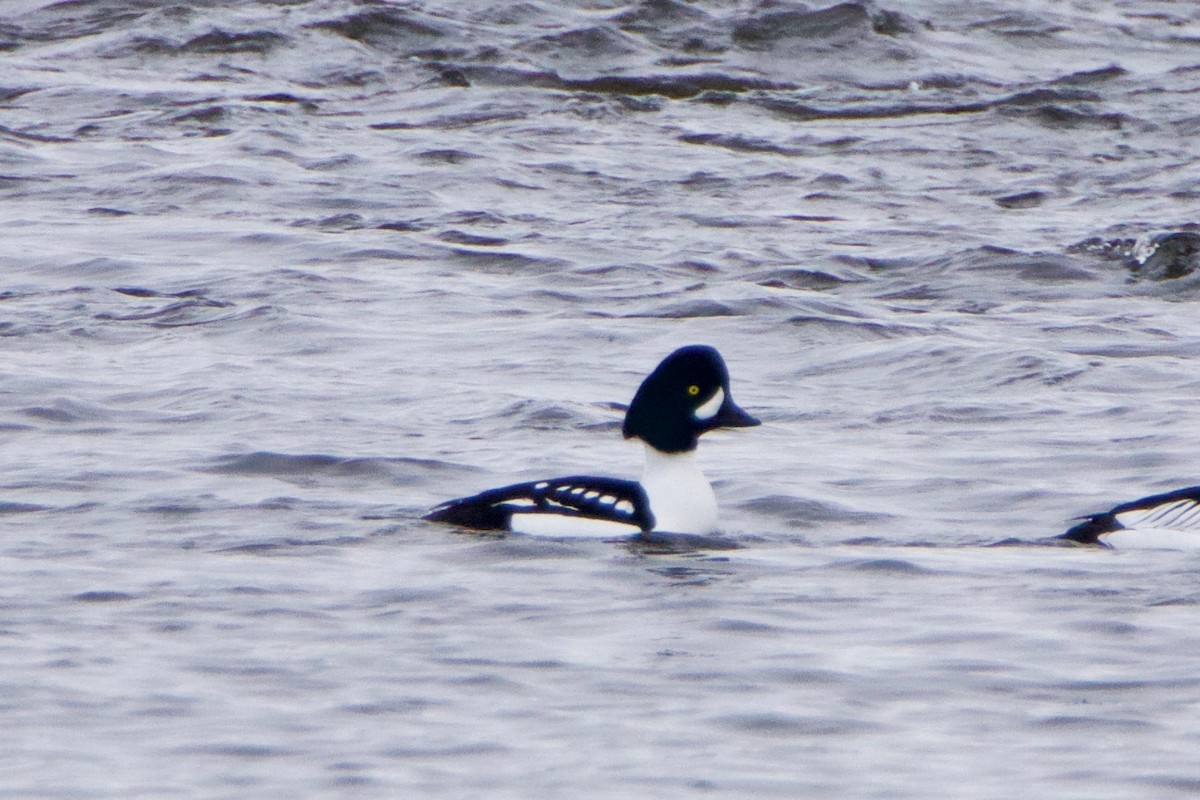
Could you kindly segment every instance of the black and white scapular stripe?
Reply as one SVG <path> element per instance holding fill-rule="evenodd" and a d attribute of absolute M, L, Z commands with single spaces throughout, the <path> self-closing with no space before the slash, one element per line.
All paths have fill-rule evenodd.
<path fill-rule="evenodd" d="M 717 428 L 757 426 L 759 422 L 732 401 L 727 368 L 718 351 L 708 346 L 694 345 L 681 348 L 667 356 L 637 389 L 623 423 L 623 437 L 639 439 L 645 446 L 645 468 L 640 482 L 581 475 L 516 484 L 449 501 L 436 506 L 423 518 L 478 530 L 505 530 L 543 536 L 623 536 L 652 531 L 705 535 L 716 532 L 717 510 L 713 489 L 693 459 L 700 435 Z"/>
<path fill-rule="evenodd" d="M 1106 512 L 1082 517 L 1082 521 L 1058 538 L 1088 544 L 1100 544 L 1121 549 L 1143 547 L 1200 548 L 1200 486 L 1193 486 L 1121 504 Z"/>
<path fill-rule="evenodd" d="M 525 516 L 534 515 L 564 517 L 570 520 L 551 520 L 572 528 L 582 521 L 601 520 L 616 526 L 628 526 L 628 531 L 614 526 L 610 533 L 633 533 L 652 530 L 655 522 L 648 500 L 640 484 L 634 481 L 587 476 L 571 476 L 552 480 L 522 483 L 486 491 L 474 496 L 449 501 L 437 507 L 425 518 L 479 530 L 514 530 L 513 516 L 517 516 L 517 529 Z"/>

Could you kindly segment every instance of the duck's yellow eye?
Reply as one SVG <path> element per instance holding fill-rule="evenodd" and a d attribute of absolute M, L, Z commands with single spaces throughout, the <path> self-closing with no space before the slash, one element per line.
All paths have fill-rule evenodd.
<path fill-rule="evenodd" d="M 697 385 L 690 385 L 687 390 L 688 394 L 691 396 L 697 396 L 700 392 L 700 387 Z"/>

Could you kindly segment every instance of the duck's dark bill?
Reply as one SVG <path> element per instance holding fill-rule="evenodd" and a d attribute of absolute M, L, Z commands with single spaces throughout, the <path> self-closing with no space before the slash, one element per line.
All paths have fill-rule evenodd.
<path fill-rule="evenodd" d="M 711 421 L 714 427 L 751 427 L 760 425 L 761 421 L 731 402 L 729 402 L 722 406 L 718 413 Z"/>

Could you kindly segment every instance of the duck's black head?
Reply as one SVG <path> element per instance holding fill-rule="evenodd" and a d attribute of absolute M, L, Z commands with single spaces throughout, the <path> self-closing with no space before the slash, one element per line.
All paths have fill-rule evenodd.
<path fill-rule="evenodd" d="M 746 427 L 759 425 L 760 421 L 737 406 L 731 397 L 728 372 L 722 357 L 714 348 L 703 345 L 690 345 L 674 351 L 642 382 L 630 405 L 624 422 L 623 433 L 626 438 L 638 438 L 660 451 L 670 453 L 686 452 L 695 448 L 702 433 L 721 427 Z"/>

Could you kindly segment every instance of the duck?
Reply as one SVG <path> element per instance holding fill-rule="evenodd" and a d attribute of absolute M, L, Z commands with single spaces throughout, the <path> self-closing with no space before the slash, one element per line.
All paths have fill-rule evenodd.
<path fill-rule="evenodd" d="M 1076 518 L 1078 522 L 1067 531 L 1054 538 L 1085 545 L 1098 545 L 1112 549 L 1200 549 L 1200 486 L 1191 486 L 1122 503 L 1106 511 Z"/>
<path fill-rule="evenodd" d="M 446 501 L 432 508 L 422 519 L 478 531 L 505 531 L 543 537 L 622 537 L 663 533 L 705 536 L 718 532 L 718 505 L 712 486 L 695 461 L 700 436 L 716 429 L 759 426 L 760 421 L 733 402 L 727 365 L 717 349 L 707 345 L 687 345 L 669 353 L 641 383 L 630 402 L 622 427 L 623 438 L 640 440 L 646 456 L 640 480 L 577 475 L 518 483 Z"/>

